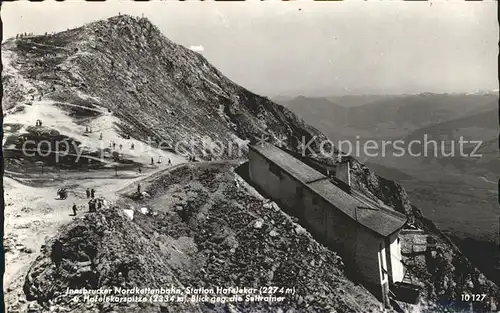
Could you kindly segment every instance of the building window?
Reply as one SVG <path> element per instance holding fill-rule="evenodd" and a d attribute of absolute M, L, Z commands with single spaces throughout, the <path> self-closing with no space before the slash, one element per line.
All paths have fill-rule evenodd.
<path fill-rule="evenodd" d="M 296 187 L 296 194 L 299 198 L 303 198 L 304 194 L 303 188 L 301 187 Z"/>
<path fill-rule="evenodd" d="M 270 164 L 269 165 L 269 169 L 272 173 L 280 178 L 282 178 L 282 176 L 281 169 L 276 165 L 272 163 Z"/>

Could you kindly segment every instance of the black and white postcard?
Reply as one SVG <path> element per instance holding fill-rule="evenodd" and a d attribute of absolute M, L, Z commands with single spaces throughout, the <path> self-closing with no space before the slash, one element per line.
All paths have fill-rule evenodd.
<path fill-rule="evenodd" d="M 316 313 L 419 312 L 500 313 L 500 256 L 498 63 L 499 31 L 496 1 L 304 1 L 47 1 L 4 1 L 1 8 L 3 38 L 1 46 L 3 191 L 4 307 L 8 313 L 69 312 L 163 313 L 236 312 Z"/>

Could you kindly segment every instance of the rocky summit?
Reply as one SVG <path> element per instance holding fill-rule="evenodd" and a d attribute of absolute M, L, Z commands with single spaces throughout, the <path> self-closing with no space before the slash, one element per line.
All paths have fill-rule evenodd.
<path fill-rule="evenodd" d="M 199 54 L 172 42 L 162 35 L 158 29 L 146 19 L 127 16 L 118 16 L 64 32 L 8 41 L 3 48 L 8 51 L 8 58 L 12 57 L 11 63 L 24 78 L 22 82 L 7 70 L 4 76 L 5 94 L 2 104 L 4 109 L 12 108 L 20 104 L 29 105 L 38 98 L 52 100 L 54 104 L 72 112 L 76 119 L 102 115 L 95 107 L 104 108 L 113 112 L 121 131 L 145 141 L 150 137 L 156 142 L 172 143 L 193 141 L 200 146 L 205 136 L 214 141 L 219 140 L 225 143 L 235 141 L 235 136 L 241 140 L 247 140 L 265 133 L 272 138 L 281 139 L 287 144 L 291 144 L 295 138 L 295 146 L 304 135 L 308 139 L 320 133 L 303 122 L 288 110 L 235 84 L 207 62 L 205 58 Z M 28 95 L 18 94 L 23 87 L 28 89 Z M 79 107 L 64 105 L 67 103 L 77 104 Z"/>

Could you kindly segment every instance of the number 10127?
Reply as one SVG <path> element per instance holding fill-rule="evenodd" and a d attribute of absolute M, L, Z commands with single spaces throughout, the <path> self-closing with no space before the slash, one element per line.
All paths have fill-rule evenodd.
<path fill-rule="evenodd" d="M 479 302 L 484 300 L 486 296 L 486 294 L 462 294 L 461 296 L 461 300 L 464 301 L 468 302 L 470 301 Z"/>

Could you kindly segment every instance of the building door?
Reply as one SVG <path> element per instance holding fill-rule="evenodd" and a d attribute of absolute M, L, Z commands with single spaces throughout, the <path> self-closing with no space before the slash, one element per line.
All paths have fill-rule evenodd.
<path fill-rule="evenodd" d="M 378 258 L 379 262 L 380 273 L 381 289 L 382 297 L 382 301 L 385 307 L 389 307 L 390 305 L 389 296 L 388 298 L 389 292 L 388 273 L 385 252 L 385 248 L 383 244 L 379 244 Z"/>
<path fill-rule="evenodd" d="M 382 282 L 388 279 L 387 271 L 387 267 L 385 255 L 385 249 L 383 244 L 379 244 L 379 250 L 378 254 L 380 269 L 381 276 L 381 280 Z"/>

